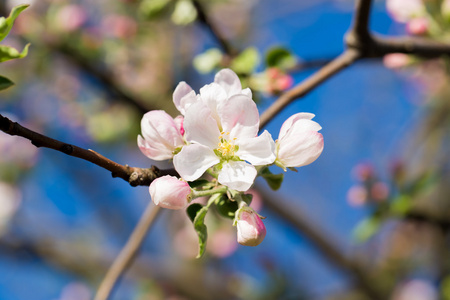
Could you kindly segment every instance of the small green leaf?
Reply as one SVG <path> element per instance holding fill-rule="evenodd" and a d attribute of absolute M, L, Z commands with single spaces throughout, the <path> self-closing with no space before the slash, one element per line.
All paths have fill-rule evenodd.
<path fill-rule="evenodd" d="M 187 207 L 186 212 L 188 215 L 191 221 L 194 222 L 196 216 L 199 210 L 201 210 L 203 207 L 204 206 L 198 203 L 194 203 Z"/>
<path fill-rule="evenodd" d="M 0 41 L 2 41 L 9 33 L 13 25 L 15 20 L 22 11 L 26 9 L 29 5 L 27 4 L 23 4 L 21 5 L 15 6 L 11 11 L 10 15 L 4 21 L 0 21 Z"/>
<path fill-rule="evenodd" d="M 14 48 L 7 46 L 0 45 L 0 62 L 8 61 L 8 60 L 21 58 L 25 57 L 28 53 L 28 49 L 30 44 L 27 44 L 22 51 L 23 52 L 19 52 Z"/>
<path fill-rule="evenodd" d="M 277 67 L 283 70 L 285 70 L 293 67 L 296 65 L 297 61 L 296 57 L 292 55 L 290 51 L 282 47 L 275 47 L 271 49 L 266 53 L 266 65 L 269 67 Z"/>
<path fill-rule="evenodd" d="M 284 178 L 284 174 L 282 173 L 278 174 L 274 174 L 268 169 L 270 168 L 266 168 L 261 171 L 260 175 L 265 179 L 269 186 L 272 190 L 277 190 L 280 188 Z"/>
<path fill-rule="evenodd" d="M 204 222 L 205 217 L 208 210 L 208 207 L 204 206 L 203 208 L 198 211 L 196 216 L 194 220 L 194 227 L 199 239 L 199 250 L 198 254 L 196 258 L 198 258 L 202 257 L 206 249 L 207 235 L 207 228 Z"/>
<path fill-rule="evenodd" d="M 162 14 L 165 9 L 171 1 L 169 0 L 146 0 L 142 1 L 139 7 L 139 11 L 144 15 L 149 18 L 153 18 L 157 17 Z"/>
<path fill-rule="evenodd" d="M 197 17 L 197 11 L 192 1 L 186 0 L 178 0 L 176 4 L 175 3 L 175 8 L 172 14 L 171 19 L 175 24 L 180 25 L 187 25 L 194 21 Z"/>
<path fill-rule="evenodd" d="M 215 202 L 217 210 L 218 211 L 220 215 L 225 216 L 223 217 L 234 219 L 235 213 L 238 208 L 238 203 L 235 201 L 230 200 L 226 195 L 222 194 L 217 198 Z"/>
<path fill-rule="evenodd" d="M 361 242 L 367 241 L 370 238 L 377 232 L 381 224 L 380 218 L 372 217 L 364 220 L 359 223 L 355 229 L 353 234 L 356 241 Z"/>
<path fill-rule="evenodd" d="M 222 60 L 223 55 L 221 51 L 216 48 L 212 48 L 196 56 L 193 61 L 193 65 L 199 73 L 205 74 L 208 73 L 212 72 L 214 69 L 218 68 Z"/>
<path fill-rule="evenodd" d="M 260 56 L 258 50 L 254 47 L 249 47 L 240 53 L 231 63 L 231 69 L 232 69 L 237 73 L 244 74 L 248 74 L 252 73 L 259 63 L 260 59 Z"/>
<path fill-rule="evenodd" d="M 6 89 L 11 86 L 15 84 L 9 79 L 5 77 L 1 76 L 0 77 L 0 90 L 2 90 Z"/>
<path fill-rule="evenodd" d="M 209 183 L 209 181 L 204 179 L 200 179 L 190 182 L 188 182 L 189 186 L 192 188 L 197 188 Z"/>
<path fill-rule="evenodd" d="M 400 195 L 399 197 L 395 198 L 391 204 L 390 205 L 390 210 L 393 214 L 402 216 L 406 214 L 410 209 L 412 205 L 412 200 L 410 196 L 406 195 Z"/>

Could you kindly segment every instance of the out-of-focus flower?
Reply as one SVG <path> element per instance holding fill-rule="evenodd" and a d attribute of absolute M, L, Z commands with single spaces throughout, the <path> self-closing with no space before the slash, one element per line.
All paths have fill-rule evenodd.
<path fill-rule="evenodd" d="M 413 279 L 397 287 L 393 295 L 392 299 L 395 300 L 438 300 L 438 293 L 436 287 L 434 286 L 428 281 L 420 279 Z"/>
<path fill-rule="evenodd" d="M 383 62 L 384 66 L 391 69 L 395 69 L 404 67 L 410 64 L 411 60 L 409 56 L 409 55 L 401 53 L 390 53 L 392 54 L 388 54 L 383 57 Z"/>
<path fill-rule="evenodd" d="M 231 226 L 228 226 L 228 222 L 227 224 L 221 226 L 215 230 L 213 232 L 209 239 L 207 246 L 207 251 L 212 255 L 221 258 L 228 257 L 236 251 L 238 245 L 237 245 L 234 232 Z"/>
<path fill-rule="evenodd" d="M 55 15 L 56 29 L 65 32 L 71 32 L 79 29 L 87 20 L 87 12 L 82 6 L 74 4 L 70 4 L 63 7 L 58 11 L 56 17 Z"/>
<path fill-rule="evenodd" d="M 317 132 L 322 128 L 319 124 L 313 121 L 314 114 L 306 113 L 297 113 L 286 120 L 281 127 L 278 139 L 276 142 L 276 151 L 277 155 L 276 164 L 285 169 L 288 167 L 299 167 L 307 165 L 311 163 L 317 159 L 323 151 L 324 144 L 322 134 Z"/>
<path fill-rule="evenodd" d="M 187 206 L 191 199 L 191 189 L 188 183 L 184 181 L 180 180 L 174 176 L 166 175 L 156 179 L 150 184 L 149 191 L 152 199 L 155 204 L 164 208 L 173 209 L 181 209 Z"/>
<path fill-rule="evenodd" d="M 137 23 L 131 18 L 127 16 L 123 15 L 108 15 L 102 22 L 102 28 L 105 33 L 114 37 L 122 39 L 129 39 L 135 36 L 137 31 Z"/>
<path fill-rule="evenodd" d="M 381 201 L 386 200 L 389 194 L 389 188 L 385 183 L 378 181 L 373 184 L 370 189 L 370 195 L 373 200 L 377 201 Z"/>
<path fill-rule="evenodd" d="M 374 177 L 374 168 L 372 164 L 368 162 L 362 162 L 353 167 L 352 172 L 352 176 L 353 174 L 354 178 L 360 181 L 366 181 Z"/>
<path fill-rule="evenodd" d="M 441 11 L 441 12 L 445 19 L 449 20 L 450 18 L 450 0 L 444 0 L 443 2 L 442 0 Z"/>
<path fill-rule="evenodd" d="M 88 300 L 92 297 L 90 289 L 85 284 L 78 282 L 71 282 L 64 287 L 58 300 Z"/>
<path fill-rule="evenodd" d="M 386 0 L 386 7 L 388 12 L 395 21 L 405 23 L 413 18 L 421 16 L 425 12 L 425 8 L 422 0 Z"/>
<path fill-rule="evenodd" d="M 359 185 L 354 185 L 349 189 L 347 193 L 347 197 L 348 203 L 352 206 L 356 207 L 364 205 L 367 201 L 368 197 L 367 189 L 363 186 Z"/>
<path fill-rule="evenodd" d="M 261 210 L 263 206 L 263 203 L 261 195 L 258 190 L 252 188 L 247 191 L 246 194 L 250 194 L 252 195 L 252 199 L 251 206 L 256 212 L 262 211 Z"/>
<path fill-rule="evenodd" d="M 415 18 L 409 21 L 406 28 L 408 33 L 412 34 L 413 35 L 424 35 L 428 32 L 429 26 L 429 22 L 427 18 L 423 17 L 418 17 L 420 18 Z"/>
<path fill-rule="evenodd" d="M 276 94 L 281 92 L 289 88 L 293 85 L 293 77 L 276 67 L 270 67 L 266 71 L 259 73 L 254 74 L 250 77 L 249 84 L 253 89 L 270 94 Z"/>
<path fill-rule="evenodd" d="M 237 240 L 239 244 L 246 246 L 256 246 L 260 244 L 264 239 L 266 234 L 266 229 L 262 221 L 260 216 L 251 208 L 247 206 L 243 206 L 236 213 L 235 224 L 237 227 Z"/>
<path fill-rule="evenodd" d="M 191 143 L 183 148 L 174 158 L 174 167 L 184 180 L 191 181 L 198 179 L 207 169 L 220 163 L 220 168 L 218 176 L 218 182 L 238 191 L 247 191 L 253 183 L 257 173 L 254 166 L 271 164 L 275 159 L 275 144 L 270 134 L 266 130 L 259 136 L 257 136 L 259 128 L 259 114 L 255 103 L 248 95 L 252 93 L 248 90 L 243 91 L 237 74 L 226 68 L 217 74 L 214 83 L 204 86 L 200 91 L 200 96 L 195 95 L 187 84 L 181 83 L 174 92 L 174 102 L 177 107 L 185 116 L 183 124 L 186 140 Z"/>
<path fill-rule="evenodd" d="M 179 119 L 176 123 L 173 118 L 164 111 L 150 111 L 143 116 L 141 123 L 142 136 L 138 135 L 138 145 L 143 154 L 154 160 L 164 160 L 172 158 L 176 149 L 184 145 L 184 141 L 181 132 Z"/>
<path fill-rule="evenodd" d="M 20 204 L 21 200 L 21 193 L 13 186 L 9 184 L 4 182 L 0 182 L 0 234 L 4 233 L 6 229 L 9 222 L 17 210 Z"/>

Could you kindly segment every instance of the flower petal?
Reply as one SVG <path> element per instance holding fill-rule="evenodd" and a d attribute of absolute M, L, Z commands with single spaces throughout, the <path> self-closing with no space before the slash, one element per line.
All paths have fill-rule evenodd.
<path fill-rule="evenodd" d="M 182 81 L 177 86 L 173 94 L 173 101 L 176 107 L 180 112 L 180 113 L 184 115 L 186 110 L 191 104 L 196 102 L 197 101 L 197 97 L 195 92 L 186 82 Z"/>
<path fill-rule="evenodd" d="M 253 138 L 249 139 L 239 140 L 237 144 L 239 146 L 239 150 L 235 153 L 239 158 L 245 160 L 249 162 L 253 165 L 266 165 L 270 164 L 274 162 L 276 158 L 275 151 L 275 143 L 272 138 L 272 137 L 266 129 L 260 136 Z"/>
<path fill-rule="evenodd" d="M 311 113 L 297 113 L 288 118 L 282 125 L 280 130 L 279 137 L 277 138 L 281 139 L 292 126 L 293 124 L 299 120 L 306 119 L 304 120 L 309 120 L 313 119 L 315 115 Z M 315 131 L 317 131 L 321 129 L 320 124 L 319 126 L 320 128 Z"/>
<path fill-rule="evenodd" d="M 259 113 L 255 102 L 250 98 L 244 95 L 240 94 L 228 99 L 220 109 L 219 114 L 224 132 L 230 132 L 230 138 L 252 138 L 257 135 L 259 128 Z"/>
<path fill-rule="evenodd" d="M 187 111 L 183 122 L 185 133 L 186 138 L 189 142 L 196 143 L 207 146 L 212 149 L 216 148 L 219 141 L 220 132 L 218 126 L 217 121 L 213 118 L 211 114 L 211 110 L 205 105 L 201 102 L 197 102 L 189 107 Z"/>
<path fill-rule="evenodd" d="M 149 143 L 143 138 L 139 134 L 138 139 L 138 146 L 142 153 L 149 158 L 158 161 L 170 159 L 173 157 L 173 151 L 167 148 L 157 144 L 157 147 L 156 147 L 150 143 Z"/>
<path fill-rule="evenodd" d="M 244 89 L 243 89 L 241 93 L 246 96 L 250 98 L 252 98 L 252 93 L 250 89 L 251 88 L 246 88 Z"/>
<path fill-rule="evenodd" d="M 319 157 L 323 150 L 324 144 L 322 134 L 315 131 L 302 131 L 292 132 L 290 131 L 288 135 L 286 135 L 284 139 L 279 141 L 277 147 L 278 149 L 277 158 L 285 167 L 299 167 L 310 164 Z"/>
<path fill-rule="evenodd" d="M 150 184 L 149 188 L 149 192 L 152 199 L 155 204 L 164 208 L 173 209 L 181 209 L 185 208 L 188 204 L 190 200 L 191 189 L 187 182 L 180 180 L 174 176 L 166 175 L 156 179 Z"/>
<path fill-rule="evenodd" d="M 223 102 L 227 100 L 227 95 L 225 91 L 219 84 L 215 83 L 210 83 L 212 84 L 206 85 L 200 89 L 200 93 L 201 99 L 205 105 L 207 105 L 210 109 L 213 117 L 217 120 L 219 120 L 219 117 L 217 111 L 219 106 L 223 105 Z"/>
<path fill-rule="evenodd" d="M 220 85 L 226 92 L 228 96 L 229 97 L 230 97 L 237 94 L 241 94 L 242 90 L 242 87 L 238 76 L 230 69 L 222 69 L 222 70 L 218 72 L 215 76 L 214 82 Z"/>
<path fill-rule="evenodd" d="M 222 169 L 219 174 L 218 179 L 219 183 L 223 184 L 227 186 L 232 189 L 239 191 L 247 191 L 251 187 L 254 182 L 257 172 L 254 166 L 242 161 L 231 161 L 224 164 Z"/>
<path fill-rule="evenodd" d="M 212 149 L 202 145 L 195 144 L 191 144 L 182 148 L 182 149 L 178 154 L 174 156 L 174 160 L 173 160 L 176 171 L 180 174 L 182 178 L 188 181 L 192 181 L 197 179 L 210 167 L 215 165 L 220 162 L 219 158 L 215 154 Z"/>

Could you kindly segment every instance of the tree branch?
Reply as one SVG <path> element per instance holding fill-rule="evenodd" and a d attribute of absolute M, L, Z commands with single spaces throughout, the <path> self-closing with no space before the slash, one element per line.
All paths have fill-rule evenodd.
<path fill-rule="evenodd" d="M 136 255 L 142 244 L 147 234 L 157 217 L 161 209 L 160 207 L 153 205 L 151 201 L 150 201 L 141 218 L 129 238 L 126 244 L 121 251 L 118 256 L 114 261 L 100 285 L 94 300 L 107 300 L 111 294 L 118 281 L 135 259 Z"/>
<path fill-rule="evenodd" d="M 119 177 L 127 181 L 133 186 L 137 186 L 141 185 L 148 186 L 155 178 L 165 175 L 177 175 L 176 171 L 172 169 L 166 170 L 160 170 L 154 166 L 148 169 L 133 167 L 126 165 L 122 165 L 115 162 L 92 150 L 87 150 L 74 145 L 68 144 L 51 138 L 31 130 L 5 117 L 0 114 L 0 130 L 10 135 L 14 136 L 14 135 L 23 137 L 31 141 L 31 143 L 37 147 L 43 147 L 55 150 L 71 156 L 77 157 L 97 165 L 111 172 L 113 177 Z"/>

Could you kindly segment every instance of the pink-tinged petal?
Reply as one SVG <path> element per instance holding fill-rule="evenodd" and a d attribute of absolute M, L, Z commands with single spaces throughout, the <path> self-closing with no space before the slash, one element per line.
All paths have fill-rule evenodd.
<path fill-rule="evenodd" d="M 279 135 L 279 139 L 283 138 L 287 131 L 291 128 L 293 124 L 299 120 L 305 119 L 303 120 L 309 120 L 313 119 L 315 115 L 311 113 L 297 113 L 288 118 L 282 125 Z"/>
<path fill-rule="evenodd" d="M 213 150 L 205 146 L 196 144 L 192 144 L 182 148 L 182 149 L 178 154 L 174 156 L 173 161 L 175 169 L 180 175 L 184 179 L 188 181 L 192 181 L 197 179 L 209 168 L 215 165 L 220 162 L 219 158 L 215 154 Z"/>
<path fill-rule="evenodd" d="M 242 90 L 242 87 L 238 76 L 230 69 L 222 69 L 222 70 L 218 72 L 215 76 L 215 78 L 214 82 L 220 85 L 226 92 L 228 96 L 229 97 L 230 97 L 237 94 L 241 94 Z"/>
<path fill-rule="evenodd" d="M 286 167 L 299 167 L 310 164 L 318 158 L 323 151 L 324 143 L 322 134 L 315 131 L 301 131 L 286 135 L 284 139 L 277 142 L 277 147 L 278 151 L 277 156 L 277 160 L 281 162 Z"/>
<path fill-rule="evenodd" d="M 207 146 L 212 149 L 216 148 L 219 141 L 220 131 L 218 127 L 217 121 L 213 118 L 211 114 L 211 110 L 205 105 L 201 102 L 197 102 L 190 107 L 186 112 L 183 124 L 184 126 L 186 139 L 192 143 L 196 143 Z"/>
<path fill-rule="evenodd" d="M 195 92 L 186 82 L 182 81 L 177 86 L 173 94 L 173 101 L 176 107 L 180 112 L 183 116 L 184 115 L 186 110 L 191 104 L 196 102 L 197 100 L 197 96 Z"/>
<path fill-rule="evenodd" d="M 188 183 L 180 180 L 178 178 L 171 176 L 167 175 L 156 179 L 150 184 L 149 191 L 152 199 L 155 204 L 164 208 L 173 209 L 182 209 L 186 207 L 190 201 L 191 189 Z"/>
<path fill-rule="evenodd" d="M 219 119 L 218 114 L 217 112 L 219 107 L 223 105 L 223 104 L 227 99 L 227 95 L 225 91 L 219 84 L 215 83 L 210 83 L 212 84 L 206 85 L 200 89 L 200 93 L 201 99 L 205 105 L 207 105 L 210 109 L 213 117 L 217 120 Z"/>
<path fill-rule="evenodd" d="M 142 153 L 149 158 L 158 161 L 170 159 L 173 157 L 173 151 L 163 146 L 164 145 L 154 143 L 153 145 L 149 143 L 143 138 L 139 134 L 138 139 L 138 146 Z"/>
<path fill-rule="evenodd" d="M 237 144 L 239 146 L 239 150 L 235 153 L 239 158 L 249 162 L 253 165 L 266 165 L 271 164 L 275 161 L 276 157 L 275 150 L 275 143 L 272 138 L 269 132 L 266 130 L 259 136 L 254 138 L 239 140 Z"/>
<path fill-rule="evenodd" d="M 239 244 L 246 246 L 256 246 L 260 244 L 264 239 L 266 235 L 266 229 L 264 224 L 261 219 L 255 211 L 249 207 L 243 207 L 238 210 L 237 215 L 236 221 L 237 231 L 237 239 Z"/>
<path fill-rule="evenodd" d="M 232 189 L 239 191 L 247 191 L 251 187 L 254 182 L 257 172 L 254 166 L 242 161 L 229 161 L 228 163 L 224 163 L 222 169 L 219 174 L 218 179 L 219 183 L 227 186 Z"/>
<path fill-rule="evenodd" d="M 142 137 L 138 138 L 138 144 L 143 153 L 150 158 L 155 160 L 159 160 L 172 158 L 171 154 L 176 148 L 185 145 L 179 129 L 172 117 L 163 111 L 150 111 L 144 115 L 141 121 Z"/>
<path fill-rule="evenodd" d="M 184 124 L 184 116 L 180 115 L 178 116 L 174 119 L 174 121 L 176 125 L 179 130 L 180 134 L 183 136 L 185 132 L 183 122 Z"/>
<path fill-rule="evenodd" d="M 398 22 L 406 23 L 409 20 L 415 17 L 422 15 L 427 10 L 422 0 L 386 0 L 386 8 L 388 13 L 392 18 Z"/>
<path fill-rule="evenodd" d="M 225 102 L 223 107 L 220 108 L 219 114 L 222 126 L 224 132 L 230 132 L 230 138 L 235 138 L 239 139 L 252 138 L 256 136 L 259 130 L 259 113 L 256 105 L 252 99 L 244 95 L 240 94 L 231 97 Z"/>

